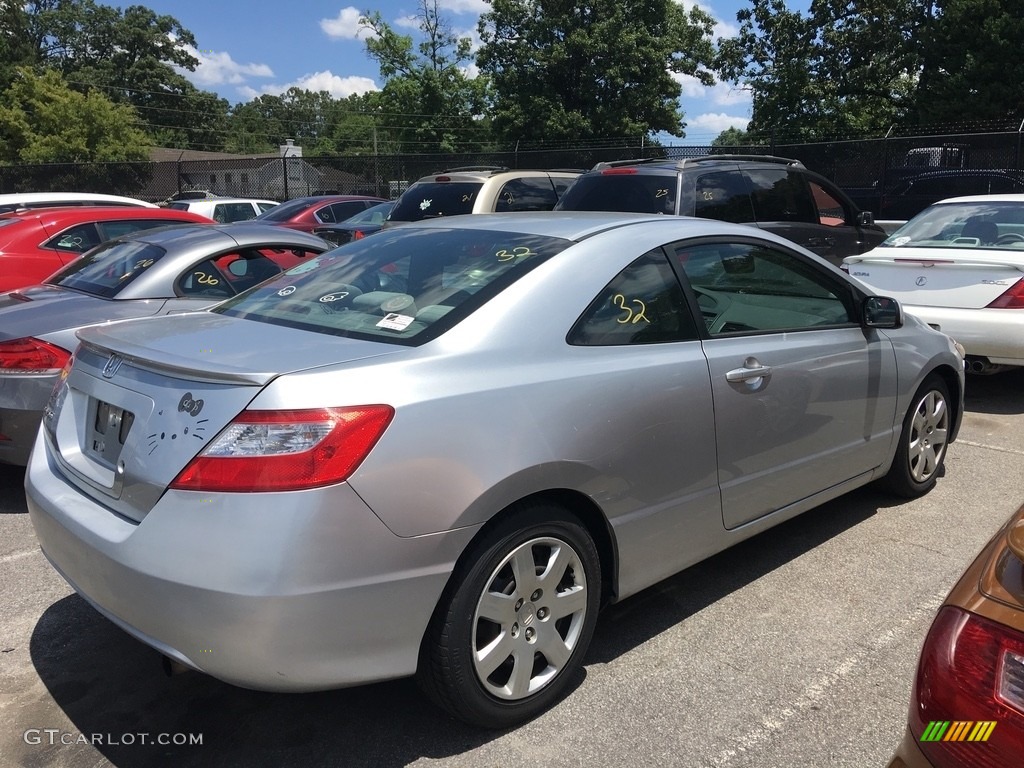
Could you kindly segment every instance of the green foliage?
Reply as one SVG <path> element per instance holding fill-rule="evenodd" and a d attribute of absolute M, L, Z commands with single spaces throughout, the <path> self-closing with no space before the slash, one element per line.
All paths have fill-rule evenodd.
<path fill-rule="evenodd" d="M 709 68 L 713 60 L 712 19 L 695 5 L 688 14 L 674 0 L 594 0 L 585 4 L 569 0 L 492 0 L 491 10 L 480 18 L 479 29 L 483 44 L 477 55 L 478 67 L 490 77 L 493 89 L 492 112 L 495 133 L 507 143 L 591 140 L 618 137 L 641 137 L 661 130 L 682 137 L 684 127 L 678 101 L 681 90 L 672 73 L 693 76 L 707 86 L 715 82 Z"/>
<path fill-rule="evenodd" d="M 37 64 L 61 72 L 72 86 L 101 88 L 111 100 L 133 106 L 153 143 L 164 146 L 218 149 L 223 146 L 228 109 L 228 101 L 194 87 L 175 67 L 193 71 L 199 61 L 185 48 L 196 44 L 194 36 L 170 15 L 159 15 L 140 4 L 121 9 L 96 4 L 93 0 L 26 0 L 19 15 L 7 7 L 13 0 L 4 0 L 4 15 L 11 14 L 22 30 L 19 54 L 25 63 Z"/>
<path fill-rule="evenodd" d="M 366 14 L 360 21 L 372 34 L 366 40 L 366 51 L 377 62 L 385 82 L 376 102 L 379 118 L 377 124 L 378 142 L 384 142 L 395 151 L 416 152 L 446 152 L 477 149 L 486 137 L 486 132 L 482 132 L 478 116 L 483 113 L 487 86 L 486 79 L 468 75 L 472 60 L 470 38 L 458 38 L 440 14 L 437 0 L 420 0 L 417 16 L 422 41 L 415 45 L 411 36 L 397 34 L 377 12 Z"/>
<path fill-rule="evenodd" d="M 753 145 L 757 143 L 746 131 L 733 127 L 729 127 L 720 133 L 711 143 L 711 147 L 732 147 Z"/>
<path fill-rule="evenodd" d="M 38 75 L 27 69 L 19 69 L 10 87 L 0 95 L 0 160 L 7 162 L 34 163 L 75 163 L 141 160 L 148 156 L 148 141 L 144 133 L 136 127 L 138 117 L 130 106 L 116 104 L 94 89 L 84 94 L 71 89 L 57 71 L 47 70 Z"/>
<path fill-rule="evenodd" d="M 913 111 L 920 123 L 941 123 L 989 120 L 1021 119 L 1024 115 L 1020 86 L 1024 81 L 1024 59 L 1019 51 L 1024 36 L 1024 5 L 1018 0 L 943 0 L 937 4 L 935 17 L 926 20 L 922 30 L 923 65 Z"/>

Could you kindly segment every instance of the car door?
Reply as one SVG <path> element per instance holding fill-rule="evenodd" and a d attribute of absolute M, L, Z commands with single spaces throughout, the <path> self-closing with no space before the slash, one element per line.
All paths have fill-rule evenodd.
<path fill-rule="evenodd" d="M 846 281 L 806 257 L 773 244 L 739 241 L 681 244 L 672 249 L 676 264 L 688 279 L 705 324 L 704 350 L 710 369 L 724 526 L 731 529 L 870 473 L 887 456 L 895 408 L 895 357 L 891 344 L 876 331 L 863 328 L 858 321 L 857 294 Z"/>
<path fill-rule="evenodd" d="M 620 566 L 619 587 L 627 595 L 693 563 L 721 537 L 721 511 L 713 439 L 714 429 L 713 400 L 699 334 L 677 277 L 663 249 L 657 248 L 631 262 L 596 296 L 568 334 L 570 370 L 592 371 L 595 375 L 580 377 L 572 409 L 588 444 L 607 476 L 594 489 L 613 508 L 638 504 L 646 508 L 642 513 L 609 516 L 615 529 Z"/>
<path fill-rule="evenodd" d="M 806 175 L 795 169 L 781 168 L 747 169 L 745 173 L 751 184 L 751 195 L 757 226 L 794 242 L 837 265 L 841 262 L 843 256 L 861 252 L 857 244 L 857 228 L 847 224 L 845 210 L 840 224 L 835 224 L 838 217 L 827 201 L 822 202 L 824 211 L 820 214 Z"/>

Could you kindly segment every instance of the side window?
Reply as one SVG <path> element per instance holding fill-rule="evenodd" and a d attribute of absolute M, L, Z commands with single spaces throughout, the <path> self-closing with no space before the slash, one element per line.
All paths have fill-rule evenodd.
<path fill-rule="evenodd" d="M 816 211 L 818 223 L 828 226 L 842 226 L 846 224 L 846 212 L 841 201 L 816 181 L 810 179 L 809 184 Z"/>
<path fill-rule="evenodd" d="M 756 222 L 788 221 L 813 222 L 819 221 L 804 176 L 797 172 L 781 168 L 775 169 L 747 170 L 747 174 L 751 182 L 754 213 Z"/>
<path fill-rule="evenodd" d="M 102 240 L 95 225 L 90 223 L 78 225 L 63 232 L 46 243 L 46 247 L 64 251 L 76 252 L 80 253 L 100 244 Z"/>
<path fill-rule="evenodd" d="M 691 316 L 677 278 L 661 249 L 657 249 L 642 256 L 617 275 L 593 301 L 574 326 L 567 337 L 570 344 L 584 346 L 630 345 L 691 340 L 697 337 Z"/>
<path fill-rule="evenodd" d="M 184 296 L 196 296 L 229 297 L 258 285 L 281 273 L 285 268 L 271 257 L 281 254 L 292 254 L 288 251 L 246 249 L 214 256 L 182 273 L 178 280 L 178 293 Z M 291 261 L 298 263 L 299 255 L 293 253 Z M 290 259 L 281 259 L 287 264 Z"/>
<path fill-rule="evenodd" d="M 703 174 L 697 178 L 695 192 L 695 207 L 694 216 L 737 223 L 750 222 L 754 220 L 749 188 L 745 178 L 739 171 L 726 171 Z"/>
<path fill-rule="evenodd" d="M 334 216 L 334 221 L 340 222 L 344 221 L 365 209 L 365 207 L 362 201 L 351 201 L 332 204 L 330 208 Z M 321 216 L 325 211 L 320 211 Z"/>
<path fill-rule="evenodd" d="M 214 208 L 213 219 L 220 223 L 228 223 L 252 219 L 256 217 L 256 212 L 253 206 L 249 203 L 223 203 L 221 204 L 216 204 Z"/>
<path fill-rule="evenodd" d="M 674 248 L 672 255 L 692 286 L 708 331 L 713 336 L 761 332 L 790 331 L 851 324 L 853 315 L 849 295 L 844 286 L 824 271 L 790 253 L 767 246 L 743 243 L 708 243 L 696 245 L 683 244 Z"/>
<path fill-rule="evenodd" d="M 276 204 L 260 202 L 257 202 L 256 205 L 260 213 L 263 213 L 277 206 Z M 243 180 L 245 178 L 243 174 Z"/>
<path fill-rule="evenodd" d="M 177 287 L 180 294 L 187 297 L 198 297 L 227 298 L 235 294 L 226 275 L 219 269 L 216 263 L 218 260 L 230 266 L 229 260 L 232 255 L 237 261 L 237 255 L 231 254 L 205 260 L 182 274 L 178 281 Z"/>
<path fill-rule="evenodd" d="M 573 183 L 577 179 L 574 177 L 551 177 L 551 181 L 555 187 L 556 195 L 560 198 Z"/>
<path fill-rule="evenodd" d="M 495 212 L 540 211 L 551 210 L 557 202 L 557 196 L 551 181 L 546 177 L 511 179 L 500 188 L 495 206 Z"/>

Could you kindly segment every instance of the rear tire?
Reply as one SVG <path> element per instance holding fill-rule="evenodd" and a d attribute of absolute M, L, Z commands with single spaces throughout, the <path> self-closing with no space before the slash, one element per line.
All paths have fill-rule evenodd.
<path fill-rule="evenodd" d="M 487 728 L 506 728 L 531 719 L 558 701 L 566 692 L 580 668 L 596 623 L 601 591 L 600 559 L 592 538 L 580 522 L 558 506 L 544 503 L 524 505 L 510 514 L 476 544 L 455 575 L 433 617 L 422 647 L 417 679 L 427 696 L 455 717 L 470 724 Z"/>
<path fill-rule="evenodd" d="M 906 414 L 893 463 L 882 483 L 892 493 L 907 498 L 919 497 L 930 491 L 943 471 L 951 421 L 949 389 L 940 376 L 933 374 L 927 377 L 913 397 L 910 408 Z"/>

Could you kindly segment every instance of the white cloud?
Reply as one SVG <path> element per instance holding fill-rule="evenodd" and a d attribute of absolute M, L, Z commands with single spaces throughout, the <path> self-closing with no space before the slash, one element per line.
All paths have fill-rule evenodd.
<path fill-rule="evenodd" d="M 443 11 L 447 11 L 456 14 L 471 13 L 479 15 L 489 10 L 489 3 L 485 0 L 439 0 L 439 8 Z"/>
<path fill-rule="evenodd" d="M 720 82 L 710 88 L 709 96 L 714 104 L 719 106 L 748 105 L 752 104 L 752 98 L 750 90 L 743 86 Z"/>
<path fill-rule="evenodd" d="M 707 87 L 702 84 L 699 79 L 691 75 L 673 72 L 669 72 L 670 76 L 680 84 L 682 90 L 680 95 L 684 98 L 705 98 Z"/>
<path fill-rule="evenodd" d="M 363 12 L 354 7 L 349 6 L 341 9 L 336 18 L 325 18 L 320 20 L 319 24 L 322 31 L 330 38 L 341 40 L 363 40 L 372 34 L 367 28 L 360 24 L 360 18 L 364 15 Z"/>
<path fill-rule="evenodd" d="M 379 90 L 375 82 L 370 78 L 358 76 L 350 76 L 344 77 L 336 75 L 328 71 L 324 71 L 305 75 L 292 82 L 284 84 L 271 84 L 262 87 L 258 90 L 248 87 L 239 88 L 239 93 L 249 100 L 262 95 L 280 95 L 292 87 L 316 92 L 327 91 L 332 97 L 340 99 L 356 94 L 362 94 L 373 91 Z"/>
<path fill-rule="evenodd" d="M 199 50 L 187 45 L 182 45 L 184 49 L 193 56 L 198 59 L 199 63 L 194 71 L 180 70 L 193 84 L 202 87 L 207 87 L 225 84 L 244 84 L 248 78 L 255 77 L 264 78 L 273 76 L 273 71 L 268 65 L 253 63 L 242 64 L 234 61 L 229 53 L 209 50 Z"/>
<path fill-rule="evenodd" d="M 689 0 L 680 0 L 680 5 L 688 12 L 694 7 L 698 7 L 714 19 L 715 23 L 713 35 L 717 38 L 720 37 L 735 37 L 739 31 L 739 27 L 735 24 L 735 15 L 732 21 L 725 21 L 720 18 L 720 14 L 713 8 L 706 3 Z"/>
<path fill-rule="evenodd" d="M 418 17 L 411 15 L 407 15 L 395 19 L 394 24 L 396 27 L 414 30 L 419 30 L 420 26 L 420 20 Z"/>
<path fill-rule="evenodd" d="M 690 140 L 706 138 L 708 143 L 715 138 L 723 131 L 731 127 L 745 130 L 751 118 L 720 113 L 704 113 L 694 117 L 685 119 L 686 125 L 686 138 Z"/>

